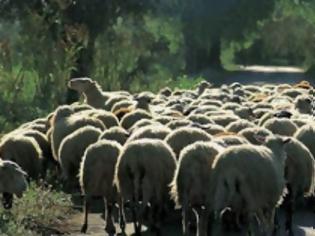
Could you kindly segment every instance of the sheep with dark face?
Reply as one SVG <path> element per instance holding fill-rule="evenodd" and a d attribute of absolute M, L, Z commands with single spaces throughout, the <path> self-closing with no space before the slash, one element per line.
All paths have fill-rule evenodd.
<path fill-rule="evenodd" d="M 22 197 L 23 192 L 27 189 L 27 183 L 26 178 L 27 174 L 23 171 L 19 165 L 14 162 L 0 159 L 0 191 L 3 195 L 3 206 L 5 209 L 9 209 L 12 207 L 13 199 L 13 195 L 16 195 L 18 197 Z"/>

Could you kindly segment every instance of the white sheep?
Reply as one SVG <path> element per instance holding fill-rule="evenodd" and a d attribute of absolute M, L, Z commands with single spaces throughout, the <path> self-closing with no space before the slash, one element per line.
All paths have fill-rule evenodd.
<path fill-rule="evenodd" d="M 104 198 L 106 226 L 105 231 L 110 234 L 115 234 L 115 228 L 113 218 L 113 209 L 114 205 L 117 200 L 117 192 L 113 184 L 115 168 L 122 146 L 114 141 L 100 140 L 95 143 L 90 145 L 85 151 L 80 166 L 79 177 L 81 190 L 84 195 L 84 222 L 81 229 L 81 232 L 86 233 L 88 226 L 88 213 L 92 198 L 95 196 Z"/>
<path fill-rule="evenodd" d="M 76 177 L 79 173 L 80 163 L 86 148 L 90 145 L 96 142 L 101 134 L 101 130 L 92 126 L 87 126 L 78 129 L 64 138 L 60 145 L 59 152 L 58 150 L 59 161 L 61 168 L 62 172 L 62 176 L 67 182 L 67 190 L 72 190 L 72 188 L 78 186 L 78 183 Z"/>
<path fill-rule="evenodd" d="M 176 158 L 178 158 L 180 153 L 182 149 L 191 144 L 198 141 L 210 141 L 213 137 L 203 130 L 198 128 L 182 127 L 184 128 L 179 128 L 173 131 L 168 135 L 166 136 L 165 140 L 170 146 L 173 150 L 176 155 Z"/>
<path fill-rule="evenodd" d="M 218 155 L 213 164 L 213 191 L 209 191 L 209 202 L 208 207 L 212 207 L 216 213 L 224 212 L 227 208 L 231 208 L 236 214 L 238 219 L 242 216 L 249 220 L 250 225 L 255 214 L 260 221 L 265 232 L 271 233 L 273 229 L 275 209 L 281 202 L 285 187 L 284 169 L 286 158 L 284 147 L 288 140 L 272 136 L 266 137 L 260 137 L 264 142 L 266 147 L 262 146 L 256 146 L 247 144 L 229 147 Z"/>
<path fill-rule="evenodd" d="M 150 222 L 152 228 L 158 232 L 160 231 L 160 220 L 161 214 L 167 203 L 169 198 L 169 185 L 173 177 L 176 165 L 175 156 L 170 147 L 163 141 L 156 139 L 142 139 L 126 143 L 118 160 L 116 168 L 115 181 L 122 199 L 120 208 L 122 209 L 124 201 L 131 201 L 131 206 L 135 231 L 138 235 L 140 233 L 143 222 L 143 214 L 146 207 L 150 204 L 151 219 L 155 222 Z"/>
<path fill-rule="evenodd" d="M 28 185 L 26 179 L 27 173 L 22 170 L 20 166 L 14 162 L 0 159 L 0 191 L 3 195 L 3 206 L 5 209 L 9 209 L 12 207 L 13 199 L 13 194 L 20 198 L 25 190 L 26 190 Z"/>
<path fill-rule="evenodd" d="M 196 143 L 189 145 L 182 150 L 171 186 L 171 195 L 177 206 L 181 206 L 182 210 L 182 222 L 183 232 L 185 235 L 189 235 L 189 225 L 193 223 L 190 216 L 192 210 L 194 211 L 198 220 L 197 235 L 202 236 L 206 236 L 208 227 L 207 226 L 210 213 L 205 207 L 206 203 L 206 197 L 209 190 L 212 169 L 211 168 L 213 162 L 216 156 L 223 148 L 212 142 L 196 142 Z"/>

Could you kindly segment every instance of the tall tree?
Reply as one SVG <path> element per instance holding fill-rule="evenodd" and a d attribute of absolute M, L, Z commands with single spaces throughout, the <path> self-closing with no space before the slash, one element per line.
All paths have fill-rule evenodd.
<path fill-rule="evenodd" d="M 222 39 L 229 41 L 241 41 L 250 32 L 256 30 L 257 26 L 257 22 L 266 18 L 273 12 L 275 0 L 267 0 L 263 1 L 257 0 L 188 0 L 179 5 L 183 24 L 183 31 L 185 36 L 186 52 L 186 68 L 187 72 L 192 73 L 197 72 L 208 67 L 215 67 L 222 70 L 222 64 L 220 60 L 221 44 Z"/>

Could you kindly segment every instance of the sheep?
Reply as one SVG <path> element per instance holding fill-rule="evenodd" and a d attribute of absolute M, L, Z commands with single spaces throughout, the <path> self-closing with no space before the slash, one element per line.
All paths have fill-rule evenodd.
<path fill-rule="evenodd" d="M 299 128 L 295 125 L 296 124 L 289 119 L 285 118 L 273 118 L 271 119 L 270 119 L 264 123 L 263 127 L 269 130 L 275 134 L 277 134 L 285 136 L 293 136 L 296 131 Z"/>
<path fill-rule="evenodd" d="M 240 119 L 230 123 L 226 128 L 227 131 L 237 133 L 246 128 L 250 128 L 255 127 L 255 124 L 252 123 L 244 119 Z"/>
<path fill-rule="evenodd" d="M 159 95 L 163 95 L 163 96 L 167 97 L 171 96 L 172 92 L 172 91 L 169 87 L 165 87 L 161 89 L 158 93 Z"/>
<path fill-rule="evenodd" d="M 187 119 L 195 123 L 198 123 L 202 125 L 207 124 L 214 124 L 214 123 L 210 118 L 205 115 L 199 114 L 191 114 L 193 115 L 189 115 L 186 119 Z"/>
<path fill-rule="evenodd" d="M 35 180 L 39 177 L 42 172 L 42 163 L 43 157 L 42 152 L 39 145 L 34 138 L 28 137 L 21 135 L 12 133 L 12 135 L 9 134 L 3 138 L 0 144 L 0 158 L 4 160 L 9 160 L 17 163 L 27 174 L 30 178 Z"/>
<path fill-rule="evenodd" d="M 164 140 L 165 137 L 170 133 L 171 133 L 171 129 L 162 125 L 150 125 L 138 129 L 134 132 L 133 132 L 131 136 L 129 137 L 128 142 L 132 140 L 136 140 L 146 138 L 155 139 L 159 139 Z"/>
<path fill-rule="evenodd" d="M 92 117 L 98 119 L 103 123 L 106 128 L 110 128 L 115 126 L 119 126 L 119 122 L 117 118 L 113 113 L 99 109 L 93 109 L 79 113 L 78 114 L 86 115 L 90 117 Z"/>
<path fill-rule="evenodd" d="M 186 127 L 191 125 L 192 123 L 193 125 L 193 122 L 189 120 L 184 120 L 185 119 L 181 120 L 175 120 L 171 121 L 165 125 L 167 126 L 167 127 L 173 130 L 175 130 L 182 127 Z"/>
<path fill-rule="evenodd" d="M 213 137 L 206 132 L 200 129 L 196 128 L 189 128 L 185 127 L 187 128 L 179 128 L 175 130 L 168 135 L 166 136 L 165 140 L 170 146 L 173 150 L 176 156 L 177 159 L 182 149 L 188 145 L 198 141 L 210 141 Z"/>
<path fill-rule="evenodd" d="M 172 121 L 176 120 L 176 118 L 169 116 L 158 116 L 153 119 L 153 120 L 158 122 L 162 124 L 162 125 L 166 125 Z"/>
<path fill-rule="evenodd" d="M 224 127 L 225 127 L 231 123 L 238 120 L 240 118 L 234 115 L 214 115 L 216 116 L 211 116 L 211 118 L 215 123 Z M 207 113 L 206 115 L 208 115 Z"/>
<path fill-rule="evenodd" d="M 297 96 L 294 102 L 295 106 L 295 108 L 299 113 L 306 114 L 313 114 L 312 100 L 310 96 L 306 95 L 300 95 L 298 96 Z"/>
<path fill-rule="evenodd" d="M 182 150 L 171 186 L 171 196 L 178 208 L 180 205 L 182 209 L 182 222 L 183 232 L 185 235 L 189 235 L 189 224 L 191 224 L 192 219 L 190 219 L 191 212 L 193 209 L 198 220 L 197 235 L 201 236 L 203 235 L 207 236 L 207 230 L 208 216 L 211 214 L 204 207 L 206 203 L 206 192 L 209 191 L 208 186 L 210 184 L 211 174 L 211 167 L 216 155 L 224 149 L 217 144 L 210 142 L 204 142 L 200 141 L 193 144 L 189 145 Z"/>
<path fill-rule="evenodd" d="M 140 109 L 137 109 L 127 114 L 121 119 L 120 124 L 123 128 L 127 130 L 133 126 L 136 122 L 142 119 L 152 119 L 152 115 L 144 110 Z"/>
<path fill-rule="evenodd" d="M 129 96 L 119 95 L 115 96 L 113 96 L 108 99 L 105 104 L 105 108 L 107 111 L 111 111 L 114 106 L 115 105 L 119 102 L 125 101 L 129 101 Z"/>
<path fill-rule="evenodd" d="M 124 145 L 127 140 L 128 139 L 130 135 L 127 131 L 120 127 L 113 127 L 109 129 L 104 131 L 101 135 L 100 134 L 99 140 L 105 139 L 103 140 L 110 140 L 118 142 L 120 145 Z"/>
<path fill-rule="evenodd" d="M 121 109 L 126 109 L 130 107 L 134 107 L 135 106 L 135 102 L 134 101 L 126 100 L 122 100 L 122 101 L 115 103 L 112 107 L 111 112 L 114 113 L 115 113 Z"/>
<path fill-rule="evenodd" d="M 213 142 L 217 142 L 217 143 L 222 145 L 225 147 L 236 145 L 247 144 L 249 143 L 244 137 L 237 135 L 233 133 L 229 134 L 230 133 L 219 133 L 214 136 Z"/>
<path fill-rule="evenodd" d="M 83 114 L 72 114 L 72 112 L 71 108 L 67 107 L 61 107 L 56 110 L 55 117 L 53 120 L 53 123 L 51 133 L 51 141 L 53 156 L 56 161 L 58 161 L 58 151 L 60 147 L 60 144 L 64 138 L 66 136 L 79 128 L 83 127 L 87 125 L 91 125 L 104 131 L 105 127 L 102 122 L 98 119 L 97 118 L 89 117 Z"/>
<path fill-rule="evenodd" d="M 258 217 L 266 234 L 272 232 L 273 228 L 275 209 L 281 202 L 285 187 L 284 170 L 285 160 L 286 162 L 285 146 L 289 140 L 280 137 L 269 136 L 259 138 L 264 142 L 265 146 L 256 146 L 247 144 L 230 147 L 218 154 L 212 165 L 213 171 L 213 175 L 211 189 L 209 192 L 207 208 L 208 207 L 218 213 L 223 213 L 223 219 L 228 208 L 237 213 L 237 219 L 242 216 L 248 219 L 250 225 L 254 214 Z"/>
<path fill-rule="evenodd" d="M 114 93 L 112 92 L 103 92 L 99 84 L 95 81 L 89 78 L 73 78 L 68 82 L 68 86 L 69 88 L 74 90 L 83 95 L 85 100 L 85 103 L 95 108 L 105 108 L 105 104 L 106 102 L 111 96 L 116 95 L 122 95 L 129 96 L 129 93 L 125 91 L 118 91 Z"/>
<path fill-rule="evenodd" d="M 3 195 L 3 206 L 5 209 L 9 209 L 12 207 L 13 201 L 13 194 L 20 198 L 21 197 L 22 197 L 23 192 L 26 191 L 28 185 L 26 179 L 27 174 L 22 169 L 17 163 L 11 161 L 5 160 L 1 160 L 0 158 L 0 191 Z"/>
<path fill-rule="evenodd" d="M 248 107 L 239 107 L 234 110 L 234 114 L 243 119 L 252 120 L 256 117 L 255 116 L 252 108 Z"/>
<path fill-rule="evenodd" d="M 131 133 L 133 133 L 133 132 L 138 130 L 140 128 L 152 125 L 161 125 L 160 123 L 150 119 L 142 119 L 140 120 L 135 123 L 134 124 L 128 131 Z"/>
<path fill-rule="evenodd" d="M 261 127 L 253 127 L 249 128 L 246 128 L 241 131 L 238 133 L 239 135 L 244 137 L 252 144 L 256 145 L 260 145 L 260 141 L 259 143 L 256 138 L 257 135 L 262 136 L 266 136 L 266 137 L 270 135 L 271 137 L 272 133 L 272 132 L 265 128 Z"/>
<path fill-rule="evenodd" d="M 137 95 L 136 95 L 134 99 L 137 101 L 135 108 L 138 109 L 142 109 L 147 111 L 150 112 L 150 108 L 149 105 L 151 101 L 154 97 L 154 94 L 153 94 L 149 92 L 143 92 Z"/>
<path fill-rule="evenodd" d="M 84 96 L 85 102 L 86 103 L 91 106 L 97 108 L 104 108 L 105 106 L 105 102 L 109 99 L 109 95 L 104 93 L 98 83 L 89 78 L 72 78 L 68 83 L 68 87 L 76 91 Z"/>
<path fill-rule="evenodd" d="M 305 125 L 298 129 L 296 133 L 294 135 L 295 138 L 300 141 L 309 149 L 313 156 L 314 158 L 315 156 L 315 145 L 314 141 L 315 137 L 315 123 L 311 123 L 306 125 Z"/>
<path fill-rule="evenodd" d="M 86 233 L 88 226 L 88 214 L 89 208 L 93 196 L 101 196 L 104 198 L 106 226 L 105 231 L 110 234 L 115 234 L 115 229 L 112 211 L 117 198 L 116 193 L 117 192 L 113 184 L 116 163 L 121 151 L 122 147 L 121 145 L 114 141 L 100 140 L 95 143 L 90 145 L 85 151 L 80 165 L 79 178 L 81 190 L 84 195 L 84 222 L 81 229 L 81 233 Z"/>
<path fill-rule="evenodd" d="M 35 130 L 31 130 L 26 129 L 22 130 L 16 130 L 22 135 L 28 137 L 34 138 L 35 140 L 38 144 L 42 152 L 42 158 L 43 156 L 42 165 L 42 172 L 45 177 L 46 172 L 49 167 L 52 167 L 57 165 L 57 163 L 54 159 L 52 155 L 51 145 L 46 136 L 40 132 Z"/>
<path fill-rule="evenodd" d="M 62 140 L 58 153 L 59 161 L 61 167 L 62 173 L 62 177 L 68 182 L 66 188 L 72 190 L 72 188 L 77 186 L 76 177 L 79 171 L 81 159 L 83 155 L 86 148 L 90 145 L 96 142 L 101 134 L 101 130 L 89 125 L 78 129 L 67 136 Z"/>
<path fill-rule="evenodd" d="M 131 205 L 134 225 L 136 234 L 140 234 L 141 228 L 143 221 L 143 214 L 146 207 L 150 204 L 151 215 L 153 222 L 150 221 L 151 229 L 156 231 L 158 235 L 160 231 L 160 220 L 161 214 L 169 197 L 169 185 L 172 179 L 176 166 L 175 156 L 172 150 L 164 141 L 156 139 L 142 139 L 139 140 L 128 142 L 123 149 L 116 166 L 115 179 L 115 184 L 117 187 L 121 197 L 120 205 L 122 210 L 122 204 L 128 200 L 131 200 Z M 123 223 L 121 226 L 124 232 Z"/>
<path fill-rule="evenodd" d="M 294 208 L 294 204 L 300 199 L 304 197 L 308 197 L 314 195 L 315 183 L 315 161 L 313 156 L 306 146 L 295 138 L 290 138 L 290 142 L 286 145 L 285 150 L 287 154 L 287 159 L 285 164 L 286 176 L 285 174 L 286 181 L 286 185 L 288 192 L 284 201 L 286 216 L 286 231 L 292 233 L 292 219 Z"/>

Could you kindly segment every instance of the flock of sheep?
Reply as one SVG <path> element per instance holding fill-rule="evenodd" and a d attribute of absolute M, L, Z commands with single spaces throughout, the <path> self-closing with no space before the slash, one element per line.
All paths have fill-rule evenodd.
<path fill-rule="evenodd" d="M 183 234 L 203 236 L 210 235 L 213 222 L 218 222 L 227 230 L 238 230 L 253 231 L 255 224 L 260 226 L 260 233 L 266 236 L 276 232 L 279 226 L 277 212 L 281 206 L 286 214 L 285 228 L 288 233 L 292 235 L 292 215 L 298 202 L 313 198 L 315 183 L 315 132 L 314 103 L 315 90 L 306 80 L 294 85 L 286 84 L 275 85 L 267 84 L 260 86 L 235 83 L 228 85 L 216 86 L 204 81 L 191 90 L 172 90 L 166 87 L 156 94 L 149 92 L 134 94 L 124 91 L 104 92 L 96 82 L 88 78 L 75 78 L 70 81 L 68 86 L 83 95 L 85 99 L 83 104 L 76 103 L 59 107 L 46 117 L 26 123 L 3 137 L 0 144 L 0 190 L 3 194 L 2 200 L 5 208 L 11 208 L 14 194 L 20 198 L 27 187 L 27 180 L 45 178 L 47 170 L 56 171 L 58 177 L 62 179 L 66 190 L 72 192 L 80 190 L 84 196 L 84 221 L 81 231 L 85 233 L 88 227 L 88 214 L 93 196 L 100 196 L 104 198 L 105 207 L 106 231 L 110 234 L 115 234 L 115 221 L 113 213 L 115 206 L 119 206 L 119 222 L 121 230 L 125 232 L 126 212 L 129 212 L 136 234 L 141 234 L 141 227 L 145 222 L 154 233 L 160 234 L 162 218 L 175 209 L 181 209 Z"/>

